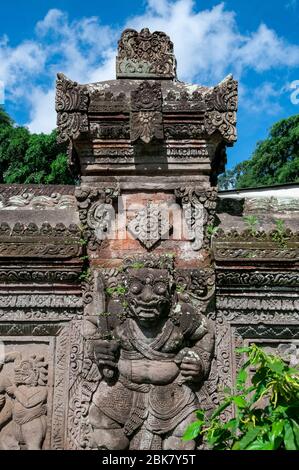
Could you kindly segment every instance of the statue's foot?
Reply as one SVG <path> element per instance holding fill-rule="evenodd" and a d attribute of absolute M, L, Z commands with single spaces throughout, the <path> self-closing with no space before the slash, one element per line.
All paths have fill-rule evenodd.
<path fill-rule="evenodd" d="M 195 441 L 186 441 L 188 442 L 182 441 L 182 437 L 170 436 L 164 440 L 162 446 L 163 446 L 163 450 L 182 450 L 186 451 L 190 450 L 194 450 L 196 446 Z"/>
<path fill-rule="evenodd" d="M 126 450 L 129 446 L 129 439 L 125 435 L 122 429 L 93 429 L 93 436 L 94 444 L 98 449 L 109 450 Z"/>

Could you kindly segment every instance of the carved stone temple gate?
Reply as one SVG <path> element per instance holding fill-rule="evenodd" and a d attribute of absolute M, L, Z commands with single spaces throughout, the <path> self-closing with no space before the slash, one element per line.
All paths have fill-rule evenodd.
<path fill-rule="evenodd" d="M 80 178 L 79 186 L 57 186 L 1 185 L 0 193 L 0 449 L 195 449 L 197 442 L 181 442 L 182 433 L 198 407 L 211 411 L 219 399 L 221 387 L 232 385 L 240 359 L 234 352 L 236 346 L 254 341 L 285 354 L 289 351 L 296 355 L 299 336 L 298 293 L 298 238 L 295 207 L 275 207 L 266 201 L 259 205 L 245 199 L 226 199 L 217 195 L 217 175 L 223 171 L 226 161 L 225 146 L 232 146 L 236 138 L 237 83 L 230 75 L 213 88 L 182 83 L 177 78 L 173 45 L 165 33 L 140 31 L 124 30 L 119 42 L 116 63 L 116 79 L 82 86 L 58 73 L 56 103 L 59 140 L 68 142 L 70 163 Z M 244 228 L 244 214 L 259 213 L 262 228 L 257 234 Z M 276 217 L 283 217 L 287 227 L 282 244 L 278 243 L 271 231 Z"/>

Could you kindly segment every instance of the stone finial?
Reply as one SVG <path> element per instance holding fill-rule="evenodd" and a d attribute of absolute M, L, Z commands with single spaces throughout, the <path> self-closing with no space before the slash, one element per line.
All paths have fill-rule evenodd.
<path fill-rule="evenodd" d="M 118 44 L 118 55 L 116 59 L 116 74 L 117 78 L 160 78 L 171 79 L 176 78 L 176 60 L 173 51 L 173 44 L 168 36 L 163 32 L 156 31 L 151 33 L 148 28 L 144 28 L 139 33 L 135 30 L 131 29 L 127 29 L 123 32 Z"/>

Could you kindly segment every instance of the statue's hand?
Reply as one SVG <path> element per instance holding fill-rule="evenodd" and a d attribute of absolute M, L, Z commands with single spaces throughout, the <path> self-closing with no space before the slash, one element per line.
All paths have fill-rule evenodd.
<path fill-rule="evenodd" d="M 17 389 L 18 388 L 14 385 L 11 385 L 7 387 L 6 390 L 7 394 L 11 397 L 13 398 L 15 397 L 15 393 Z"/>
<path fill-rule="evenodd" d="M 6 399 L 5 395 L 0 395 L 0 409 L 2 409 L 5 403 Z"/>
<path fill-rule="evenodd" d="M 117 342 L 113 340 L 96 340 L 94 344 L 94 351 L 96 360 L 99 365 L 103 367 L 107 366 L 110 367 L 115 368 L 117 364 L 117 355 L 119 346 Z"/>
<path fill-rule="evenodd" d="M 203 367 L 202 362 L 198 353 L 198 352 L 188 348 L 185 348 L 179 352 L 175 358 L 175 362 L 179 365 L 181 373 L 185 381 L 191 381 L 195 382 L 201 380 L 203 371 Z"/>

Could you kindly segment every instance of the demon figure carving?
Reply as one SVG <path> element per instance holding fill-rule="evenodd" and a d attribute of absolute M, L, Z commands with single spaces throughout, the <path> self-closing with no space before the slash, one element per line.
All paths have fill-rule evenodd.
<path fill-rule="evenodd" d="M 197 444 L 193 441 L 184 444 L 181 438 L 187 424 L 194 420 L 194 411 L 199 408 L 198 394 L 209 373 L 214 344 L 213 328 L 207 319 L 190 304 L 178 301 L 175 284 L 171 272 L 161 266 L 161 260 L 144 266 L 133 264 L 123 271 L 123 299 L 112 298 L 108 304 L 109 312 L 105 320 L 107 324 L 104 329 L 109 332 L 109 339 L 98 338 L 93 341 L 95 359 L 102 373 L 103 378 L 93 396 L 89 411 L 89 420 L 92 428 L 93 446 L 102 449 L 172 449 L 193 450 Z M 101 319 L 98 326 L 101 331 Z"/>
<path fill-rule="evenodd" d="M 47 410 L 47 386 L 48 366 L 45 362 L 44 358 L 33 355 L 26 358 L 22 357 L 17 351 L 6 355 L 5 359 L 5 363 L 1 365 L 0 376 L 0 449 L 20 450 L 19 449 L 37 450 L 42 449 L 42 445 L 45 437 L 47 426 L 47 420 L 46 416 Z M 5 364 L 13 361 L 14 381 L 10 373 L 6 373 L 4 368 Z"/>

